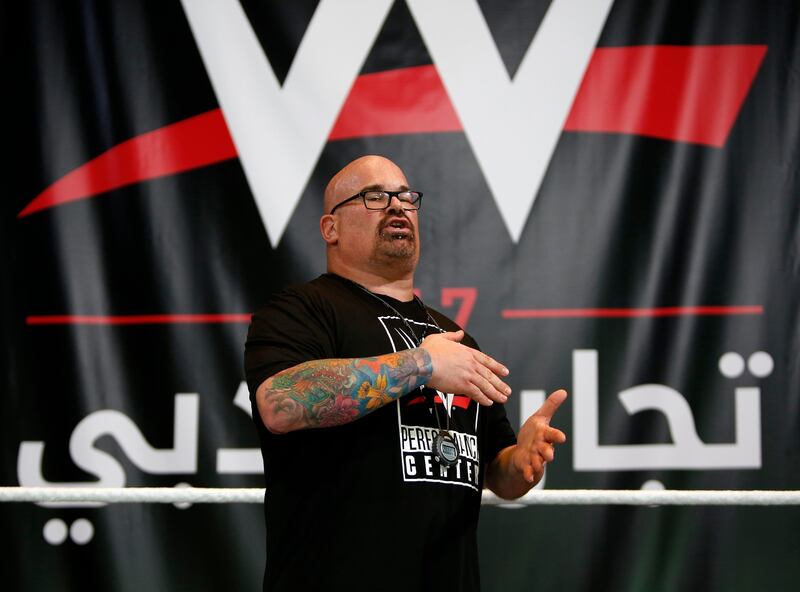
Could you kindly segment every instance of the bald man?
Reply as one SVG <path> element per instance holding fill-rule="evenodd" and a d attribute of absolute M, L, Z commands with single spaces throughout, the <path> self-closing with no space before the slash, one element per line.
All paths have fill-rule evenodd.
<path fill-rule="evenodd" d="M 245 367 L 265 465 L 267 558 L 263 590 L 479 590 L 476 530 L 483 486 L 508 499 L 519 497 L 540 480 L 546 463 L 554 459 L 554 446 L 567 438 L 548 423 L 567 393 L 555 391 L 515 436 L 503 407 L 512 391 L 505 380 L 509 372 L 501 363 L 479 351 L 474 340 L 444 315 L 423 304 L 414 294 L 414 274 L 420 254 L 419 221 L 422 194 L 409 187 L 405 174 L 396 164 L 380 156 L 364 156 L 347 165 L 332 178 L 325 191 L 320 231 L 326 246 L 328 272 L 308 284 L 292 287 L 273 297 L 268 306 L 253 315 L 245 350 Z"/>

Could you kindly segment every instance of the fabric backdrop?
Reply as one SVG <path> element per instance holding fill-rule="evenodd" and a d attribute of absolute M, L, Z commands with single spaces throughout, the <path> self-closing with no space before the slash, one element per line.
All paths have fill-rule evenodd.
<path fill-rule="evenodd" d="M 457 319 L 492 354 L 511 368 L 509 415 L 516 426 L 556 387 L 571 392 L 553 422 L 569 435 L 545 477 L 544 488 L 797 489 L 800 485 L 800 212 L 798 166 L 800 119 L 800 9 L 796 1 L 487 0 L 155 1 L 6 2 L 0 11 L 7 149 L 2 217 L 1 485 L 259 487 L 262 468 L 243 384 L 242 354 L 249 316 L 276 288 L 313 278 L 326 267 L 318 223 L 326 179 L 355 156 L 375 152 L 395 160 L 425 197 L 420 219 L 423 253 L 416 283 L 425 302 Z M 790 590 L 800 578 L 800 514 L 793 508 L 510 507 L 483 509 L 480 530 L 482 580 L 485 590 Z M 5 590 L 254 590 L 260 586 L 264 559 L 262 507 L 255 505 L 4 505 L 0 586 Z M 347 570 L 380 558 L 366 540 Z"/>

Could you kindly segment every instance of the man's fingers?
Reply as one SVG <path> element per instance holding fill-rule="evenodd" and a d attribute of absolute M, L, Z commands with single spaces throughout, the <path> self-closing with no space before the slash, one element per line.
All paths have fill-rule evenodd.
<path fill-rule="evenodd" d="M 526 421 L 520 433 L 518 445 L 522 447 L 521 453 L 517 458 L 516 466 L 528 483 L 536 483 L 544 474 L 545 466 L 555 460 L 555 446 L 566 442 L 566 435 L 561 431 L 549 426 L 549 421 L 553 414 L 563 402 L 566 397 L 566 391 L 560 390 L 550 395 L 543 406 Z"/>
<path fill-rule="evenodd" d="M 478 388 L 484 396 L 495 402 L 506 403 L 507 397 L 505 394 L 494 387 L 492 383 L 479 374 L 476 374 L 472 380 L 471 379 L 472 384 Z"/>
<path fill-rule="evenodd" d="M 511 387 L 502 380 L 495 374 L 487 368 L 480 366 L 478 372 L 481 376 L 493 386 L 493 388 L 507 397 L 511 394 L 512 390 Z"/>
<path fill-rule="evenodd" d="M 498 376 L 508 376 L 509 370 L 502 364 L 498 362 L 491 357 L 477 350 L 473 350 L 473 356 L 478 362 L 489 369 L 494 374 Z"/>
<path fill-rule="evenodd" d="M 533 455 L 531 459 L 530 468 L 531 466 L 531 478 L 528 482 L 533 482 L 535 478 L 543 473 L 544 469 L 544 464 L 541 457 L 538 455 Z"/>
<path fill-rule="evenodd" d="M 540 479 L 544 472 L 545 466 L 547 461 L 543 459 L 541 455 L 535 452 L 531 452 L 528 454 L 518 457 L 515 462 L 516 468 L 521 472 L 524 479 L 530 483 L 534 483 Z"/>
<path fill-rule="evenodd" d="M 535 414 L 544 418 L 549 422 L 549 421 L 567 397 L 567 391 L 560 389 L 551 394 Z"/>
<path fill-rule="evenodd" d="M 529 463 L 528 466 L 527 464 L 523 469 L 523 475 L 524 479 L 528 482 L 532 482 L 533 480 L 533 473 L 532 468 Z"/>
<path fill-rule="evenodd" d="M 475 364 L 475 367 L 470 370 L 467 379 L 472 385 L 478 389 L 483 396 L 494 402 L 506 403 L 508 396 L 511 392 L 511 388 L 487 368 L 479 364 Z M 484 404 L 482 401 L 476 398 L 479 403 Z"/>
<path fill-rule="evenodd" d="M 565 434 L 561 431 L 555 428 L 548 428 L 545 434 L 545 440 L 550 443 L 557 444 L 562 444 L 566 442 L 567 438 Z"/>
<path fill-rule="evenodd" d="M 472 398 L 479 404 L 483 406 L 491 406 L 494 402 L 486 396 L 480 388 L 480 387 L 474 384 L 470 384 L 469 388 L 467 388 L 465 394 L 468 394 Z"/>
<path fill-rule="evenodd" d="M 452 332 L 444 332 L 437 335 L 450 341 L 459 342 L 463 339 L 465 334 L 463 330 Z"/>
<path fill-rule="evenodd" d="M 546 442 L 539 442 L 537 446 L 537 453 L 544 461 L 549 462 L 553 462 L 554 458 L 554 449 L 552 445 Z"/>
<path fill-rule="evenodd" d="M 481 405 L 487 406 L 495 402 L 505 403 L 512 390 L 500 377 L 508 375 L 508 369 L 490 357 L 476 350 L 459 343 L 465 335 L 462 329 L 458 331 L 441 333 L 426 337 L 421 346 L 430 354 L 433 368 L 433 374 L 428 382 L 429 386 L 445 392 L 464 393 Z"/>

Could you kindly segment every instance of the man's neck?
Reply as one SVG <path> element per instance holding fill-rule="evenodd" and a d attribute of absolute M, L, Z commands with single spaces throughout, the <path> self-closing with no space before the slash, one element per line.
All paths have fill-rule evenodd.
<path fill-rule="evenodd" d="M 344 265 L 328 263 L 328 271 L 357 283 L 374 293 L 389 296 L 405 303 L 413 299 L 413 273 L 399 275 L 395 277 L 362 269 L 357 269 Z"/>

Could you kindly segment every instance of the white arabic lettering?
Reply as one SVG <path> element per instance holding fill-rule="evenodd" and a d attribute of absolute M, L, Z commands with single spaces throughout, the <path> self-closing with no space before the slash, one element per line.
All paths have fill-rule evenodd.
<path fill-rule="evenodd" d="M 51 482 L 46 480 L 41 472 L 45 443 L 40 441 L 23 441 L 20 445 L 17 464 L 18 479 L 21 486 L 57 487 L 125 487 L 126 477 L 123 467 L 113 456 L 95 447 L 96 440 L 104 436 L 112 437 L 135 466 L 146 472 L 156 474 L 180 474 L 195 473 L 197 469 L 198 421 L 199 398 L 197 394 L 176 394 L 174 405 L 174 446 L 170 449 L 157 449 L 151 446 L 131 419 L 121 412 L 114 410 L 99 410 L 88 415 L 76 425 L 71 435 L 69 445 L 70 455 L 76 466 L 97 477 L 97 481 L 79 482 Z M 71 507 L 104 505 L 99 503 L 61 503 L 54 502 L 39 504 L 48 507 Z"/>
<path fill-rule="evenodd" d="M 698 436 L 690 406 L 682 394 L 665 385 L 645 384 L 632 387 L 619 393 L 619 399 L 629 416 L 644 410 L 658 410 L 666 417 L 673 443 L 669 444 L 599 445 L 598 380 L 598 358 L 596 350 L 575 350 L 573 354 L 574 424 L 574 468 L 579 471 L 594 470 L 699 469 L 742 468 L 761 468 L 760 388 L 741 387 L 735 388 L 736 440 L 734 444 L 705 444 Z"/>

